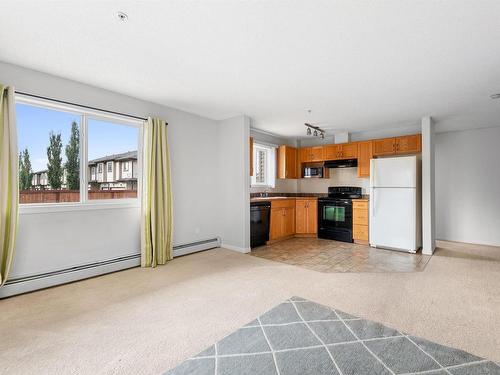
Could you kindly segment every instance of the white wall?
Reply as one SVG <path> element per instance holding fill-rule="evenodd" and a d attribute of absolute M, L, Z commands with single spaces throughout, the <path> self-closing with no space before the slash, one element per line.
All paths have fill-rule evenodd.
<path fill-rule="evenodd" d="M 498 144 L 500 137 L 500 127 L 453 132 L 437 133 L 435 137 L 435 159 L 437 238 L 442 239 L 462 242 L 500 246 L 500 150 Z"/>
<path fill-rule="evenodd" d="M 219 161 L 217 150 L 218 138 L 218 124 L 214 121 L 184 112 L 69 80 L 0 62 L 0 82 L 15 86 L 16 90 L 143 117 L 156 116 L 163 118 L 169 123 L 168 129 L 171 157 L 172 179 L 174 202 L 174 244 L 182 244 L 219 236 L 218 199 L 209 199 L 218 195 L 218 182 L 214 175 L 218 175 Z M 104 260 L 119 256 L 139 252 L 139 208 L 90 211 L 21 215 L 19 223 L 19 239 L 11 277 L 24 276 L 72 265 Z"/>
<path fill-rule="evenodd" d="M 428 255 L 432 255 L 436 247 L 435 238 L 436 228 L 435 211 L 435 128 L 433 119 L 428 116 L 422 118 L 421 122 L 422 134 L 422 152 L 421 156 L 422 162 L 422 234 L 422 253 Z"/>
<path fill-rule="evenodd" d="M 242 252 L 250 252 L 250 207 L 249 190 L 250 182 L 249 151 L 250 119 L 245 116 L 239 116 L 219 122 L 218 129 L 219 197 L 211 197 L 217 204 L 217 210 L 220 215 L 220 232 L 223 247 Z"/>

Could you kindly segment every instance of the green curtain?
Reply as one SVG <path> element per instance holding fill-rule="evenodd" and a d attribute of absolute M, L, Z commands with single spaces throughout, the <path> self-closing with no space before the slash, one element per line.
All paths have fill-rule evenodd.
<path fill-rule="evenodd" d="M 141 242 L 141 267 L 155 267 L 160 264 L 164 264 L 173 258 L 173 244 L 172 240 L 173 232 L 173 217 L 171 184 L 170 161 L 167 137 L 167 125 L 164 120 L 148 118 L 144 125 L 143 138 L 143 170 L 142 203 Z"/>
<path fill-rule="evenodd" d="M 0 286 L 3 286 L 7 280 L 14 257 L 18 218 L 18 201 L 19 197 L 18 186 L 18 157 L 15 115 L 14 88 L 0 85 Z"/>

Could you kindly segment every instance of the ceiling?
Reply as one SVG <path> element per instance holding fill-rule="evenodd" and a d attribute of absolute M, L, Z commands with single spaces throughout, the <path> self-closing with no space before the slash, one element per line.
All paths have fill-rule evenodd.
<path fill-rule="evenodd" d="M 304 135 L 304 122 L 317 123 L 330 130 L 366 131 L 413 125 L 424 115 L 434 116 L 440 131 L 481 127 L 500 126 L 500 100 L 491 100 L 489 95 L 500 92 L 500 0 L 471 0 L 297 1 L 172 0 L 166 1 L 102 1 L 88 0 L 46 1 L 2 0 L 0 16 L 0 60 L 83 82 L 215 119 L 245 114 L 253 118 L 255 127 L 284 136 Z M 120 22 L 116 15 L 119 10 L 129 15 L 128 22 Z"/>

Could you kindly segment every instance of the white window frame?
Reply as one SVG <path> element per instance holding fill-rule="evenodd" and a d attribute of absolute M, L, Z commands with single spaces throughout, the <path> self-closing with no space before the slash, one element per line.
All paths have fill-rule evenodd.
<path fill-rule="evenodd" d="M 108 161 L 107 164 L 107 173 L 113 173 L 113 161 Z"/>
<path fill-rule="evenodd" d="M 75 114 L 80 116 L 80 202 L 74 202 L 47 203 L 33 204 L 19 204 L 19 214 L 29 214 L 100 209 L 119 208 L 140 207 L 142 199 L 142 157 L 143 143 L 142 145 L 144 121 L 126 116 L 112 114 L 102 111 L 84 108 L 76 105 L 65 104 L 46 99 L 33 98 L 20 94 L 15 94 L 15 100 L 16 104 L 18 103 Z M 88 200 L 88 184 L 90 177 L 87 173 L 88 153 L 88 118 L 95 120 L 110 122 L 120 125 L 133 127 L 138 129 L 138 158 L 137 163 L 138 167 L 137 198 L 110 199 Z M 98 169 L 96 168 L 96 178 Z"/>
<path fill-rule="evenodd" d="M 254 142 L 253 147 L 253 158 L 254 174 L 251 178 L 251 187 L 271 188 L 275 188 L 276 176 L 276 146 Z M 267 153 L 267 157 L 265 169 L 265 174 L 264 183 L 259 183 L 256 181 L 257 159 L 257 153 L 258 149 L 263 150 Z"/>

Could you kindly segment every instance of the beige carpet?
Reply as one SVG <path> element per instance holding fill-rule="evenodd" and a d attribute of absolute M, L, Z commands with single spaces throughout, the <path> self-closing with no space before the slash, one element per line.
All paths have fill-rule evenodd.
<path fill-rule="evenodd" d="M 297 295 L 379 322 L 442 344 L 460 348 L 482 357 L 500 361 L 500 248 L 444 243 L 440 243 L 440 248 L 422 273 L 322 273 L 220 249 L 185 256 L 157 269 L 133 269 L 0 301 L 0 374 L 159 374 L 208 346 L 292 295 Z"/>

